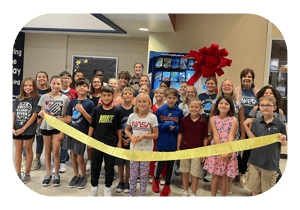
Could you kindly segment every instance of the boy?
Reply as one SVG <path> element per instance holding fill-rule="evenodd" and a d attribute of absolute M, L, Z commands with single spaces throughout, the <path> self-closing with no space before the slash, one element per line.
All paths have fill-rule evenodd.
<path fill-rule="evenodd" d="M 273 111 L 276 110 L 276 99 L 272 96 L 262 96 L 259 101 L 260 110 L 264 116 L 260 119 L 256 120 L 249 118 L 243 123 L 246 132 L 249 138 L 253 138 L 263 136 L 279 133 L 284 134 L 277 137 L 282 142 L 280 143 L 278 142 L 258 148 L 252 149 L 248 162 L 248 175 L 246 178 L 246 187 L 252 191 L 252 196 L 257 195 L 266 191 L 273 187 L 275 185 L 278 174 L 280 157 L 281 150 L 281 146 L 287 146 L 286 134 L 286 130 L 285 125 L 273 116 Z M 251 131 L 248 126 L 251 126 Z"/>
<path fill-rule="evenodd" d="M 134 98 L 134 90 L 130 87 L 125 87 L 122 92 L 122 98 L 124 99 L 124 103 L 117 108 L 121 111 L 122 117 L 121 121 L 122 125 L 122 144 L 123 144 L 122 148 L 125 149 L 130 149 L 130 139 L 125 133 L 125 129 L 129 115 L 133 112 L 133 108 L 132 101 Z M 131 161 L 118 158 L 116 158 L 116 164 L 118 167 L 120 181 L 116 189 L 116 192 L 119 193 L 123 191 L 126 193 L 129 193 L 129 187 L 130 167 L 130 162 Z M 124 171 L 124 165 L 126 165 L 126 170 L 125 181 L 123 175 Z"/>
<path fill-rule="evenodd" d="M 60 120 L 66 123 L 70 123 L 70 125 L 83 133 L 88 134 L 89 125 L 92 119 L 92 115 L 94 111 L 95 107 L 94 103 L 89 99 L 87 99 L 86 95 L 89 90 L 90 85 L 86 79 L 82 78 L 77 80 L 76 85 L 76 90 L 78 93 L 78 98 L 76 98 L 69 103 L 68 108 L 66 114 L 66 118 L 63 118 Z M 75 175 L 70 182 L 69 185 L 70 188 L 78 187 L 80 189 L 84 189 L 87 183 L 86 170 L 86 165 L 84 159 L 84 154 L 86 146 L 84 143 L 82 143 L 71 137 L 69 137 L 68 142 L 68 149 L 70 149 L 72 158 L 72 164 Z M 81 170 L 82 176 L 79 175 L 78 168 L 78 163 Z"/>
<path fill-rule="evenodd" d="M 135 98 L 139 93 L 141 91 L 139 91 L 143 85 L 148 85 L 149 87 L 149 83 L 148 76 L 144 75 L 143 74 L 140 78 L 139 83 L 139 87 L 140 87 L 139 89 L 135 91 Z M 154 94 L 152 89 L 149 88 L 149 93 L 148 93 L 150 97 L 151 101 L 153 101 Z"/>
<path fill-rule="evenodd" d="M 180 128 L 178 138 L 177 150 L 193 149 L 198 147 L 207 146 L 208 142 L 208 126 L 207 122 L 199 113 L 202 108 L 201 101 L 197 98 L 195 98 L 190 100 L 189 104 L 189 108 L 190 114 L 182 119 L 180 124 Z M 188 190 L 189 182 L 189 174 L 193 175 L 192 176 L 192 196 L 196 196 L 196 192 L 199 180 L 201 163 L 205 161 L 205 158 L 195 158 L 191 159 L 185 159 L 180 161 L 180 167 L 179 169 L 182 173 L 182 177 L 184 192 L 183 190 L 182 196 L 189 196 Z"/>
<path fill-rule="evenodd" d="M 155 114 L 158 120 L 159 125 L 158 127 L 159 131 L 159 135 L 157 141 L 156 149 L 161 152 L 176 151 L 177 149 L 177 138 L 179 130 L 179 124 L 183 116 L 183 111 L 178 107 L 176 103 L 178 100 L 179 95 L 177 90 L 173 88 L 165 90 L 165 94 L 167 103 L 158 109 Z M 173 167 L 175 160 L 170 161 L 158 161 L 157 170 L 154 179 L 152 183 L 152 191 L 158 193 L 159 191 L 159 179 L 161 172 L 167 163 L 166 181 L 163 189 L 159 196 L 167 196 L 171 193 L 170 184 L 172 175 Z"/>
<path fill-rule="evenodd" d="M 122 135 L 121 114 L 120 110 L 116 107 L 114 107 L 112 103 L 114 91 L 113 86 L 108 85 L 101 88 L 101 100 L 103 105 L 97 107 L 94 112 L 92 116 L 92 120 L 90 126 L 88 134 L 91 138 L 94 133 L 94 138 L 99 141 L 109 146 L 122 148 Z M 115 157 L 107 154 L 98 150 L 93 148 L 92 156 L 91 175 L 91 183 L 92 187 L 89 196 L 97 196 L 98 192 L 98 181 L 100 174 L 101 167 L 103 158 L 104 156 L 105 170 L 105 183 L 104 196 L 111 196 L 111 186 L 114 179 L 114 173 Z"/>

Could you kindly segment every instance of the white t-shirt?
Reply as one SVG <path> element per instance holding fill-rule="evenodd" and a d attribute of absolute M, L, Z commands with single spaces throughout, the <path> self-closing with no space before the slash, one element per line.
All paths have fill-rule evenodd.
<path fill-rule="evenodd" d="M 157 118 L 154 114 L 150 113 L 144 118 L 139 118 L 137 114 L 136 113 L 132 113 L 129 117 L 127 123 L 127 124 L 131 126 L 133 135 L 134 137 L 138 135 L 151 134 L 152 132 L 152 128 L 158 126 L 158 123 Z M 133 145 L 134 144 L 130 143 L 130 150 L 143 151 L 153 151 L 153 139 L 144 139 L 140 142 L 137 142 L 134 149 L 133 150 Z"/>

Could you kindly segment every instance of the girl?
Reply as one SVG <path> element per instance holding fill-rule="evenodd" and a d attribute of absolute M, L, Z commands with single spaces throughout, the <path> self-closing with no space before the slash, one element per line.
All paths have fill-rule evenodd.
<path fill-rule="evenodd" d="M 182 103 L 180 103 L 178 107 L 183 111 L 184 116 L 187 116 L 189 113 L 189 109 L 187 104 L 188 104 L 190 99 L 197 97 L 198 94 L 196 88 L 193 86 L 187 86 L 187 87 L 185 92 L 186 98 Z"/>
<path fill-rule="evenodd" d="M 43 136 L 45 147 L 45 159 L 47 174 L 42 182 L 42 186 L 49 186 L 50 182 L 52 178 L 51 171 L 50 166 L 51 168 L 51 152 L 53 147 L 53 154 L 54 158 L 55 174 L 53 182 L 53 187 L 60 186 L 60 177 L 59 173 L 60 159 L 59 150 L 61 145 L 61 141 L 64 139 L 64 134 L 50 126 L 44 121 L 43 121 L 41 125 L 41 131 Z M 43 119 L 45 114 L 46 113 L 57 118 L 61 118 L 64 117 L 69 103 L 69 98 L 61 93 L 60 93 L 63 82 L 62 78 L 56 75 L 50 79 L 50 84 L 51 92 L 42 96 L 40 100 L 38 105 L 41 106 L 41 110 L 39 114 Z M 53 141 L 53 146 L 52 145 L 52 139 Z"/>
<path fill-rule="evenodd" d="M 151 113 L 151 103 L 149 95 L 144 93 L 140 93 L 136 98 L 134 109 L 134 113 L 130 114 L 127 123 L 125 130 L 125 134 L 131 139 L 130 149 L 138 151 L 153 151 L 153 139 L 156 139 L 158 136 L 158 123 L 157 119 L 155 115 Z M 129 192 L 130 196 L 135 196 L 136 194 L 137 179 L 138 173 L 140 173 L 140 196 L 145 196 L 147 185 L 148 180 L 149 166 L 150 162 L 146 161 L 130 161 L 130 188 Z M 135 148 L 133 148 L 133 144 L 134 138 L 137 138 Z M 133 133 L 129 132 L 132 128 Z M 140 172 L 137 171 L 140 167 Z"/>
<path fill-rule="evenodd" d="M 38 170 L 41 166 L 42 165 L 40 160 L 44 145 L 43 139 L 43 135 L 42 137 L 40 126 L 43 120 L 42 118 L 38 116 L 37 119 L 37 124 L 38 126 L 36 136 L 36 157 L 33 162 L 32 164 L 31 171 Z M 46 72 L 42 71 L 41 71 L 36 74 L 36 79 L 38 92 L 40 97 L 45 94 L 49 92 L 48 83 L 48 75 Z"/>
<path fill-rule="evenodd" d="M 236 95 L 232 81 L 225 79 L 221 84 L 220 90 L 217 96 L 217 98 L 222 97 L 220 96 L 225 96 L 229 97 L 233 100 L 235 113 L 234 115 L 237 120 L 238 120 L 237 131 L 235 137 L 236 140 L 240 140 L 245 139 L 245 131 L 243 126 L 240 127 L 239 124 L 241 124 L 242 125 L 244 121 L 244 108 L 239 100 L 236 99 Z M 232 181 L 234 181 L 230 178 L 228 178 L 228 188 L 227 192 L 228 194 L 232 194 L 233 193 L 232 188 Z M 215 106 L 215 100 L 212 105 L 211 114 L 212 117 Z M 221 192 L 218 188 L 218 192 L 220 193 Z M 211 132 L 211 128 L 210 131 L 208 132 Z"/>
<path fill-rule="evenodd" d="M 94 103 L 96 108 L 98 106 L 98 102 L 100 98 L 101 94 L 101 89 L 103 86 L 103 82 L 100 76 L 94 76 L 92 80 L 91 89 L 90 94 L 91 92 L 91 99 Z M 90 171 L 91 169 L 92 151 L 92 147 L 88 145 L 87 144 L 87 148 L 88 160 L 86 164 L 86 171 Z"/>
<path fill-rule="evenodd" d="M 165 104 L 164 100 L 165 96 L 165 94 L 164 93 L 165 89 L 161 87 L 158 87 L 154 92 L 154 97 L 156 100 L 156 104 L 154 104 L 151 108 L 153 112 L 154 115 L 156 111 L 158 111 L 156 110 Z M 152 181 L 154 178 L 155 165 L 156 161 L 151 161 L 150 164 L 149 175 L 152 177 L 149 179 L 149 183 L 152 183 Z M 163 185 L 165 184 L 166 168 L 166 166 L 165 166 L 162 172 L 162 177 L 160 181 L 160 184 Z M 156 147 L 157 139 L 154 139 L 153 141 L 154 145 L 153 147 L 153 151 L 157 151 Z"/>
<path fill-rule="evenodd" d="M 94 76 L 96 76 L 100 77 L 102 81 L 104 80 L 104 71 L 101 69 L 97 69 L 95 70 L 94 71 Z M 107 83 L 103 82 L 103 85 L 104 86 L 109 85 Z"/>
<path fill-rule="evenodd" d="M 186 100 L 185 92 L 186 88 L 188 85 L 188 83 L 186 82 L 181 82 L 180 88 L 179 90 L 179 94 L 180 96 L 177 102 L 177 106 L 178 105 L 184 101 Z"/>
<path fill-rule="evenodd" d="M 264 86 L 257 94 L 257 100 L 258 100 L 263 96 L 271 96 L 275 97 L 277 109 L 273 112 L 274 117 L 279 119 L 280 121 L 284 123 L 286 122 L 286 118 L 283 112 L 279 107 L 281 105 L 282 101 L 282 97 L 281 95 L 274 87 L 270 86 Z M 263 116 L 259 108 L 259 106 L 256 106 L 250 111 L 249 116 L 257 119 L 262 117 Z"/>
<path fill-rule="evenodd" d="M 238 121 L 234 116 L 234 105 L 232 99 L 226 96 L 222 96 L 217 99 L 216 105 L 216 109 L 214 109 L 214 116 L 210 118 L 209 123 L 212 130 L 213 136 L 212 145 L 234 141 L 235 133 L 236 135 Z M 216 196 L 219 181 L 221 180 L 221 192 L 222 196 L 226 196 L 227 191 L 228 177 L 234 178 L 238 173 L 238 166 L 236 153 L 229 153 L 216 156 L 207 157 L 204 165 L 204 169 L 208 170 L 208 172 L 214 174 L 212 175 L 211 190 L 212 196 Z"/>
<path fill-rule="evenodd" d="M 33 78 L 25 78 L 22 82 L 20 88 L 20 94 L 18 98 L 14 101 L 13 106 L 13 137 L 16 149 L 15 156 L 15 167 L 19 177 L 23 183 L 27 183 L 30 179 L 30 171 L 33 158 L 32 146 L 35 134 L 37 127 L 37 115 L 41 108 L 38 106 L 39 98 L 36 82 Z M 26 159 L 27 159 L 25 172 L 21 178 L 21 166 L 23 147 L 23 141 L 25 141 L 25 150 L 27 155 Z"/>
<path fill-rule="evenodd" d="M 123 104 L 124 102 L 123 98 L 118 94 L 118 90 L 120 85 L 119 86 L 119 81 L 117 79 L 111 78 L 108 82 L 110 86 L 112 86 L 114 89 L 113 99 L 112 104 L 117 107 Z M 100 105 L 102 104 L 101 99 L 100 99 L 98 103 Z"/>
<path fill-rule="evenodd" d="M 71 88 L 75 89 L 75 85 L 78 79 L 80 78 L 84 78 L 85 77 L 84 73 L 79 71 L 75 71 L 73 74 L 72 79 L 72 83 L 71 81 L 70 88 Z"/>

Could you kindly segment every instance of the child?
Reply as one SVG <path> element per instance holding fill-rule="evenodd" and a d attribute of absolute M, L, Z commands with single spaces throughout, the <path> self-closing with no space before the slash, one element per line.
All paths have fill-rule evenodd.
<path fill-rule="evenodd" d="M 178 138 L 177 151 L 182 150 L 189 149 L 193 149 L 198 147 L 207 146 L 208 142 L 208 127 L 207 122 L 199 113 L 202 108 L 202 103 L 198 98 L 194 98 L 189 101 L 189 106 L 190 114 L 182 119 L 180 124 L 180 128 Z M 182 172 L 182 177 L 184 192 L 183 190 L 182 196 L 189 196 L 188 190 L 189 182 L 189 174 L 193 175 L 192 176 L 192 192 L 191 196 L 196 196 L 196 193 L 199 180 L 201 162 L 204 162 L 205 158 L 194 158 L 190 159 L 184 159 L 180 161 L 180 166 L 179 170 Z"/>
<path fill-rule="evenodd" d="M 60 120 L 66 123 L 70 123 L 71 126 L 83 133 L 88 134 L 89 125 L 92 119 L 92 115 L 94 111 L 95 107 L 94 103 L 91 100 L 87 99 L 86 95 L 89 90 L 89 82 L 84 78 L 82 79 L 78 79 L 76 83 L 76 90 L 78 93 L 78 98 L 76 98 L 69 103 L 68 108 L 66 114 L 67 118 L 60 118 Z M 70 188 L 78 187 L 80 189 L 85 189 L 87 181 L 86 172 L 86 165 L 84 159 L 84 154 L 86 145 L 71 137 L 68 137 L 68 147 L 71 151 L 72 161 L 72 165 L 75 175 L 70 182 L 69 185 Z M 78 170 L 78 163 L 81 170 L 82 175 L 80 177 Z"/>
<path fill-rule="evenodd" d="M 144 75 L 143 74 L 140 78 L 139 82 L 140 88 L 144 85 L 148 85 L 149 87 L 149 81 L 148 76 Z M 150 97 L 151 101 L 153 101 L 154 94 L 152 90 L 152 89 L 149 88 L 149 93 L 148 93 Z M 137 96 L 140 92 L 141 91 L 137 90 L 135 92 L 135 96 Z"/>
<path fill-rule="evenodd" d="M 119 86 L 119 81 L 117 79 L 111 78 L 108 82 L 110 86 L 112 86 L 114 90 L 112 105 L 113 103 L 113 106 L 117 107 L 123 104 L 124 102 L 124 101 L 120 95 L 119 96 L 118 91 L 120 84 Z M 98 103 L 100 105 L 102 104 L 101 97 Z"/>
<path fill-rule="evenodd" d="M 235 133 L 236 135 L 238 121 L 234 116 L 235 111 L 232 99 L 226 96 L 222 96 L 218 98 L 214 111 L 214 116 L 210 118 L 209 122 L 213 135 L 211 145 L 219 144 L 234 141 Z M 222 196 L 226 196 L 227 191 L 228 177 L 234 178 L 238 173 L 238 166 L 236 153 L 229 153 L 216 156 L 207 157 L 205 163 L 204 167 L 208 172 L 214 174 L 212 175 L 211 190 L 212 196 L 216 196 L 219 181 L 221 180 L 221 192 Z"/>
<path fill-rule="evenodd" d="M 98 102 L 100 98 L 101 94 L 101 87 L 103 87 L 103 83 L 102 79 L 98 76 L 94 76 L 92 80 L 91 88 L 90 92 L 91 98 L 90 98 L 93 102 L 96 108 L 98 106 Z M 92 151 L 92 147 L 87 145 L 87 152 L 88 160 L 86 164 L 86 171 L 90 171 L 91 169 Z"/>
<path fill-rule="evenodd" d="M 129 81 L 131 77 L 130 73 L 127 71 L 120 71 L 122 72 L 118 73 L 118 78 L 120 83 L 120 87 L 118 91 L 118 93 L 122 93 L 122 90 L 126 87 L 128 86 Z"/>
<path fill-rule="evenodd" d="M 185 94 L 186 88 L 188 85 L 188 83 L 186 82 L 181 82 L 180 88 L 179 91 L 179 98 L 177 102 L 177 106 L 178 105 L 184 101 L 186 100 L 186 96 Z"/>
<path fill-rule="evenodd" d="M 93 135 L 95 139 L 107 145 L 114 147 L 122 148 L 122 135 L 121 114 L 120 110 L 116 107 L 113 106 L 112 102 L 114 94 L 114 87 L 108 85 L 101 88 L 101 94 L 102 106 L 98 106 L 95 110 L 92 116 L 92 120 L 90 126 L 88 134 L 91 138 Z M 104 156 L 105 170 L 105 183 L 104 196 L 111 196 L 111 186 L 114 179 L 114 173 L 115 157 L 107 154 L 98 150 L 93 148 L 92 156 L 91 175 L 91 183 L 92 187 L 89 196 L 97 196 L 98 192 L 98 181 L 102 164 L 103 158 Z"/>
<path fill-rule="evenodd" d="M 35 134 L 37 127 L 37 117 L 40 107 L 38 106 L 39 98 L 36 82 L 33 78 L 25 78 L 22 82 L 20 88 L 20 94 L 18 98 L 16 98 L 13 104 L 13 137 L 16 148 L 15 157 L 15 167 L 19 177 L 23 183 L 27 183 L 30 179 L 30 170 L 33 158 L 32 146 L 34 139 Z M 23 141 L 25 141 L 25 150 L 27 155 L 26 158 L 27 159 L 25 173 L 21 177 L 21 164 L 23 148 Z"/>
<path fill-rule="evenodd" d="M 153 145 L 153 139 L 158 138 L 158 123 L 156 117 L 151 112 L 151 102 L 148 94 L 140 93 L 136 98 L 134 109 L 134 113 L 129 116 L 125 130 L 125 134 L 130 138 L 131 142 L 133 142 L 134 138 L 138 138 L 136 144 L 134 148 L 132 143 L 130 145 L 130 150 L 143 151 L 152 151 Z M 130 161 L 130 187 L 129 196 L 135 196 L 136 194 L 137 178 L 139 172 L 140 174 L 140 196 L 145 196 L 148 180 L 149 166 L 150 162 L 146 161 Z M 130 132 L 131 128 L 133 133 Z M 140 171 L 137 169 L 140 168 Z"/>
<path fill-rule="evenodd" d="M 84 73 L 79 71 L 75 71 L 73 74 L 72 81 L 70 85 L 71 88 L 75 89 L 75 85 L 78 79 L 81 78 L 85 78 L 85 77 Z"/>
<path fill-rule="evenodd" d="M 102 81 L 104 81 L 104 71 L 101 69 L 97 69 L 95 70 L 94 71 L 94 76 L 96 76 L 100 77 Z M 103 82 L 103 87 L 104 86 L 109 85 L 105 82 Z"/>
<path fill-rule="evenodd" d="M 125 87 L 122 92 L 122 96 L 124 100 L 124 103 L 118 107 L 121 112 L 122 116 L 121 122 L 122 124 L 122 148 L 125 149 L 130 149 L 130 139 L 125 133 L 125 126 L 126 128 L 128 118 L 131 113 L 133 113 L 133 108 L 132 101 L 134 98 L 134 90 L 130 87 Z M 131 161 L 118 158 L 116 158 L 116 164 L 118 167 L 120 181 L 116 189 L 116 192 L 119 193 L 123 191 L 123 189 L 125 193 L 129 193 L 129 187 L 130 167 L 130 162 Z M 126 165 L 126 170 L 125 181 L 123 176 L 124 172 L 124 165 Z"/>
<path fill-rule="evenodd" d="M 161 87 L 158 87 L 154 92 L 154 97 L 156 100 L 156 104 L 154 104 L 151 108 L 154 114 L 156 113 L 157 109 L 164 105 L 165 94 L 164 93 L 165 89 Z M 152 177 L 149 179 L 149 183 L 153 183 L 152 182 L 154 178 L 155 165 L 156 161 L 151 161 L 150 164 L 149 175 Z M 160 182 L 161 185 L 164 185 L 165 183 L 166 170 L 166 166 L 165 166 L 161 173 L 162 174 L 162 178 Z M 153 142 L 154 143 L 153 147 L 153 151 L 157 151 L 156 149 L 157 139 L 154 139 Z"/>
<path fill-rule="evenodd" d="M 130 86 L 134 89 L 134 91 L 138 90 L 140 88 L 139 83 L 140 78 L 142 74 L 143 68 L 144 70 L 144 67 L 142 63 L 135 63 L 134 66 L 134 72 L 135 74 L 130 78 L 129 85 Z"/>
<path fill-rule="evenodd" d="M 273 112 L 277 109 L 276 103 L 276 99 L 272 96 L 264 96 L 260 98 L 259 103 L 260 110 L 264 116 L 259 119 L 248 118 L 243 124 L 246 132 L 249 138 L 253 138 L 278 133 L 284 134 L 277 137 L 281 142 L 276 142 L 272 144 L 257 148 L 251 150 L 251 152 L 248 163 L 248 174 L 246 178 L 246 187 L 252 191 L 252 196 L 260 194 L 260 192 L 264 193 L 275 185 L 278 174 L 280 157 L 281 150 L 281 146 L 287 146 L 286 133 L 286 129 L 284 124 L 278 119 L 273 116 Z M 247 127 L 251 125 L 251 129 Z"/>
<path fill-rule="evenodd" d="M 42 182 L 42 186 L 49 186 L 52 178 L 52 173 L 50 168 L 51 166 L 51 158 L 52 146 L 53 148 L 54 163 L 55 169 L 55 174 L 53 182 L 54 187 L 60 186 L 60 177 L 59 173 L 60 157 L 59 151 L 61 144 L 62 139 L 64 138 L 64 134 L 50 126 L 43 120 L 41 126 L 40 126 L 44 141 L 45 149 L 45 159 L 47 174 Z M 61 118 L 64 117 L 69 103 L 69 98 L 61 93 L 61 89 L 63 82 L 62 78 L 54 74 L 50 80 L 50 84 L 51 92 L 42 96 L 40 100 L 38 105 L 41 106 L 41 110 L 39 114 L 43 119 L 45 114 L 45 113 L 57 118 Z"/>
<path fill-rule="evenodd" d="M 175 104 L 178 100 L 179 95 L 177 89 L 171 88 L 165 91 L 165 95 L 167 103 L 158 109 L 155 114 L 158 120 L 159 125 L 158 127 L 160 136 L 157 138 L 157 142 L 156 149 L 162 152 L 177 151 L 177 137 L 179 130 L 179 124 L 183 116 L 183 111 Z M 171 192 L 170 185 L 173 169 L 173 167 L 175 160 L 169 161 L 158 161 L 157 170 L 155 176 L 155 178 L 152 183 L 152 191 L 158 193 L 159 191 L 159 186 L 158 184 L 160 175 L 165 165 L 167 164 L 166 181 L 163 189 L 159 196 L 168 196 Z"/>
<path fill-rule="evenodd" d="M 159 87 L 164 89 L 166 91 L 169 87 L 170 86 L 169 83 L 170 82 L 162 81 Z M 153 100 L 153 104 L 156 104 L 156 100 L 154 96 Z M 166 103 L 167 103 L 164 97 L 163 102 Z M 178 105 L 178 100 L 177 103 Z"/>
<path fill-rule="evenodd" d="M 37 118 L 37 126 L 38 126 L 36 134 L 36 157 L 33 162 L 31 168 L 32 171 L 37 170 L 41 167 L 42 164 L 41 163 L 40 158 L 43 151 L 44 144 L 43 139 L 43 135 L 42 137 L 40 126 L 43 120 L 39 115 Z M 45 94 L 49 92 L 49 89 L 47 85 L 48 81 L 48 75 L 46 72 L 42 71 L 41 71 L 36 74 L 36 80 L 38 92 L 40 97 Z"/>
<path fill-rule="evenodd" d="M 183 111 L 184 116 L 187 116 L 189 114 L 189 110 L 188 105 L 187 105 L 190 99 L 197 97 L 197 91 L 195 87 L 193 86 L 187 86 L 186 89 L 185 93 L 186 97 L 184 101 L 177 106 Z"/>

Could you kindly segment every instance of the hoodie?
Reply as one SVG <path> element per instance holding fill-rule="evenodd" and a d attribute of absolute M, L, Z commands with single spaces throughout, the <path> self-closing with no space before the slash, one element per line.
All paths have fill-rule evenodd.
<path fill-rule="evenodd" d="M 155 114 L 157 118 L 159 124 L 158 127 L 159 131 L 159 135 L 157 139 L 157 143 L 156 148 L 159 151 L 176 151 L 177 149 L 177 139 L 179 131 L 179 125 L 182 118 L 184 117 L 183 112 L 176 104 L 174 108 L 170 109 L 168 105 L 166 104 L 158 109 L 157 110 Z M 174 126 L 174 130 L 170 130 L 170 126 Z"/>

